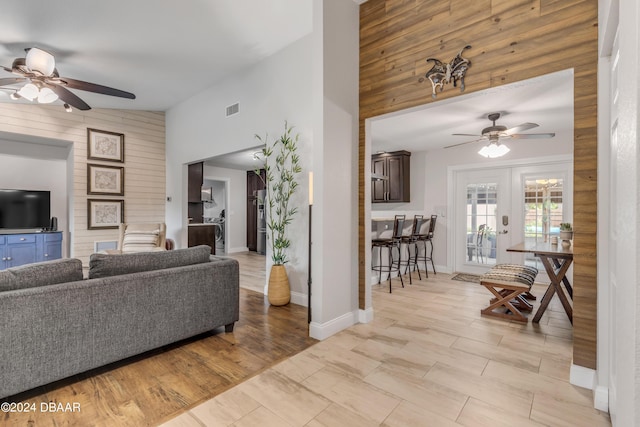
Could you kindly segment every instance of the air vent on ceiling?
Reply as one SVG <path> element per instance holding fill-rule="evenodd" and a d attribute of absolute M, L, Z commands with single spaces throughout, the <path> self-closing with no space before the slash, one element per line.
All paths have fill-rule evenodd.
<path fill-rule="evenodd" d="M 226 107 L 226 117 L 230 117 L 231 116 L 239 113 L 239 103 L 236 103 L 232 105 Z"/>

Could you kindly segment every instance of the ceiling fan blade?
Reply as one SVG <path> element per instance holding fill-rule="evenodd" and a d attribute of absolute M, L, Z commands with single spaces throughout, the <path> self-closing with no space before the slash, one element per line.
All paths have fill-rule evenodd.
<path fill-rule="evenodd" d="M 483 135 L 473 134 L 456 133 L 453 134 L 453 136 L 469 136 L 476 137 L 480 137 Z"/>
<path fill-rule="evenodd" d="M 485 138 L 480 138 L 478 139 L 464 142 L 451 145 L 443 147 L 445 148 L 445 149 L 463 145 L 477 142 L 481 141 Z"/>
<path fill-rule="evenodd" d="M 72 106 L 73 107 L 83 111 L 90 110 L 91 108 L 86 102 L 81 99 L 76 95 L 64 87 L 59 85 L 54 84 L 46 85 L 55 92 L 62 101 Z"/>
<path fill-rule="evenodd" d="M 530 129 L 540 126 L 538 124 L 534 123 L 524 123 L 515 127 L 505 130 L 503 133 L 507 135 L 511 135 Z"/>
<path fill-rule="evenodd" d="M 26 81 L 26 79 L 24 78 L 3 78 L 1 79 L 0 80 L 0 86 L 5 86 L 13 84 L 20 83 Z"/>
<path fill-rule="evenodd" d="M 540 133 L 538 134 L 515 134 L 509 135 L 513 138 L 518 139 L 534 139 L 551 138 L 555 136 L 555 133 Z"/>
<path fill-rule="evenodd" d="M 62 81 L 60 82 L 70 88 L 102 94 L 130 99 L 136 99 L 135 95 L 132 93 L 101 85 L 96 84 L 64 77 L 59 79 Z"/>

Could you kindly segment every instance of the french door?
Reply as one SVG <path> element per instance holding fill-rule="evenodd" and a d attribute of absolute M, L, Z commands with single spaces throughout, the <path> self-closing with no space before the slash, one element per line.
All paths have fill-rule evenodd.
<path fill-rule="evenodd" d="M 455 271 L 482 274 L 495 264 L 507 262 L 506 248 L 510 246 L 509 221 L 511 206 L 511 188 L 510 184 L 511 174 L 509 169 L 459 171 L 456 177 L 455 224 Z"/>
<path fill-rule="evenodd" d="M 552 237 L 558 235 L 560 222 L 571 222 L 572 204 L 572 164 L 570 160 L 559 160 L 537 164 L 506 166 L 499 168 L 456 171 L 453 176 L 455 225 L 452 235 L 453 244 L 454 271 L 481 274 L 496 264 L 513 262 L 537 267 L 540 272 L 537 280 L 543 282 L 547 280 L 545 272 L 538 259 L 533 256 L 507 252 L 507 248 L 521 242 L 533 243 L 550 241 Z"/>

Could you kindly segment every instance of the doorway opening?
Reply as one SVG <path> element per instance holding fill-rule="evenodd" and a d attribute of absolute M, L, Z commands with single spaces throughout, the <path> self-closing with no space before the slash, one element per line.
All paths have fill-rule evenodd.
<path fill-rule="evenodd" d="M 506 188 L 509 212 L 502 214 L 488 211 L 497 202 L 491 198 L 500 191 L 499 181 L 489 180 L 475 183 L 488 185 L 487 188 L 471 187 L 464 189 L 463 203 L 454 207 L 455 193 L 450 188 L 452 181 L 449 168 L 463 166 L 467 169 L 494 168 L 498 165 L 508 163 L 512 167 L 525 168 L 534 159 L 548 159 L 562 157 L 571 160 L 573 153 L 573 96 L 574 79 L 573 70 L 569 69 L 531 79 L 447 99 L 365 120 L 365 137 L 364 152 L 365 164 L 369 165 L 373 152 L 405 150 L 411 152 L 411 201 L 406 203 L 386 203 L 373 209 L 371 191 L 364 191 L 364 263 L 368 267 L 372 266 L 371 240 L 374 235 L 373 217 L 389 217 L 405 213 L 409 219 L 415 214 L 438 215 L 434 239 L 434 262 L 438 272 L 453 273 L 457 267 L 457 259 L 469 261 L 468 249 L 472 251 L 470 266 L 479 271 L 501 261 L 499 249 L 501 240 L 505 241 L 502 246 L 507 247 L 514 234 L 503 233 L 503 216 L 510 230 L 516 218 L 524 225 L 524 212 L 511 212 L 514 187 Z M 500 159 L 485 159 L 477 153 L 486 144 L 482 138 L 466 137 L 469 142 L 454 134 L 477 134 L 486 126 L 487 114 L 499 112 L 501 123 L 508 128 L 527 123 L 536 123 L 536 133 L 555 133 L 555 137 L 548 139 L 512 139 L 508 141 L 510 152 Z M 370 307 L 371 295 L 369 276 L 364 277 L 364 307 Z M 372 168 L 365 166 L 364 179 L 366 183 L 372 180 Z M 477 198 L 466 207 L 461 212 L 457 207 L 466 206 L 467 197 Z M 524 199 L 524 187 L 518 188 L 518 200 Z M 459 227 L 462 231 L 459 237 L 452 232 Z M 571 210 L 563 202 L 563 208 L 567 213 Z M 459 215 L 463 224 L 458 226 Z M 478 230 L 483 223 L 484 229 Z"/>

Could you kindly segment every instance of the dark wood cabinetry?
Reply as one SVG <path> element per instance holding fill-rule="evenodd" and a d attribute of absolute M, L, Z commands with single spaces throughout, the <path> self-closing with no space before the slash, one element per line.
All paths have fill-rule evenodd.
<path fill-rule="evenodd" d="M 410 152 L 402 150 L 393 152 L 383 153 L 372 155 L 371 161 L 372 183 L 372 203 L 410 202 Z"/>
<path fill-rule="evenodd" d="M 257 191 L 265 189 L 266 171 L 262 169 L 259 176 L 253 171 L 247 171 L 247 220 L 246 233 L 247 247 L 249 251 L 257 251 Z"/>
<path fill-rule="evenodd" d="M 192 225 L 188 227 L 188 247 L 191 247 L 201 245 L 207 245 L 211 247 L 211 254 L 215 254 L 215 225 L 203 224 L 197 225 Z"/>
<path fill-rule="evenodd" d="M 203 177 L 204 173 L 203 168 L 203 162 L 195 163 L 188 166 L 188 217 L 190 218 L 190 222 L 195 223 L 203 223 L 203 205 L 201 201 L 201 191 L 203 183 Z"/>

